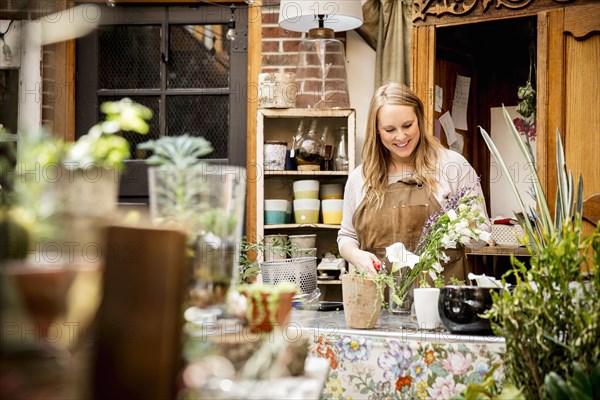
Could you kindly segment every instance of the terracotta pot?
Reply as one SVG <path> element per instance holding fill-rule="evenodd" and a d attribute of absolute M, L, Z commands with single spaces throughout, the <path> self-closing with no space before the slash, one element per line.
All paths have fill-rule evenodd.
<path fill-rule="evenodd" d="M 63 263 L 51 264 L 34 264 L 25 262 L 7 265 L 3 272 L 7 276 L 12 277 L 18 290 L 24 306 L 42 338 L 46 338 L 51 324 L 59 317 L 67 313 L 67 294 L 75 276 L 75 271 Z"/>
<path fill-rule="evenodd" d="M 292 302 L 295 292 L 267 293 L 256 293 L 250 294 L 242 292 L 248 299 L 248 304 L 247 317 L 251 332 L 270 332 L 277 326 L 281 328 L 288 324 L 290 316 L 290 312 L 292 307 Z M 273 304 L 269 304 L 273 296 L 279 296 L 278 300 Z"/>
<path fill-rule="evenodd" d="M 364 329 L 373 329 L 381 313 L 382 301 L 374 281 L 345 274 L 341 276 L 343 297 L 344 312 L 346 323 L 349 328 Z"/>

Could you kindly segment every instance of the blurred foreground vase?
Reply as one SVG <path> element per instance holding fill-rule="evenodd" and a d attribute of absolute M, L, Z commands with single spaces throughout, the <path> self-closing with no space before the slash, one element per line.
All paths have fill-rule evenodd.
<path fill-rule="evenodd" d="M 66 350 L 76 344 L 81 332 L 94 318 L 101 296 L 100 291 L 103 270 L 101 262 L 92 262 L 80 257 L 71 258 L 59 253 L 53 254 L 34 254 L 24 261 L 15 261 L 6 263 L 2 268 L 3 279 L 10 280 L 15 287 L 25 312 L 34 325 L 35 330 L 43 341 L 48 338 L 50 328 L 54 327 L 52 345 L 61 346 Z M 74 321 L 78 322 L 78 327 L 69 331 L 70 335 L 60 335 L 62 329 Z"/>
<path fill-rule="evenodd" d="M 156 225 L 176 228 L 186 232 L 188 239 L 188 249 L 193 251 L 193 281 L 190 295 L 193 305 L 203 308 L 216 307 L 220 309 L 224 306 L 226 294 L 231 284 L 238 281 L 239 247 L 244 219 L 246 172 L 244 168 L 226 165 L 199 164 L 191 168 L 182 169 L 158 167 L 149 169 L 150 210 L 152 219 Z"/>
<path fill-rule="evenodd" d="M 185 254 L 185 235 L 177 230 L 161 229 L 144 227 L 110 226 L 107 232 L 107 253 L 103 283 L 103 297 L 97 315 L 92 364 L 92 392 L 90 396 L 82 396 L 78 398 L 147 400 L 151 399 L 175 399 L 177 390 L 177 379 L 182 363 L 181 343 L 183 320 L 182 308 L 187 284 L 187 262 Z"/>
<path fill-rule="evenodd" d="M 374 328 L 381 312 L 382 301 L 376 285 L 374 281 L 349 274 L 345 274 L 341 276 L 344 311 L 347 327 L 351 328 L 360 329 L 370 329 Z"/>
<path fill-rule="evenodd" d="M 93 167 L 93 168 L 72 170 L 60 167 L 56 180 L 50 186 L 49 194 L 56 207 L 63 219 L 63 232 L 56 237 L 61 241 L 62 252 L 73 251 L 73 242 L 78 247 L 74 249 L 81 255 L 82 249 L 86 246 L 94 245 L 100 256 L 105 246 L 102 228 L 106 227 L 111 220 L 117 210 L 118 193 L 120 174 L 119 170 Z"/>

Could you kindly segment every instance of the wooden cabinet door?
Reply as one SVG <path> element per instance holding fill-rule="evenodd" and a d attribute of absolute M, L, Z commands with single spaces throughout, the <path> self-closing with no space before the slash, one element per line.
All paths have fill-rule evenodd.
<path fill-rule="evenodd" d="M 551 203 L 555 202 L 557 184 L 555 155 L 556 143 L 556 129 L 560 130 L 562 140 L 565 147 L 567 165 L 572 169 L 575 177 L 582 175 L 584 184 L 584 200 L 600 192 L 600 4 L 592 4 L 584 6 L 574 6 L 538 13 L 538 98 L 537 102 L 538 146 L 538 166 L 541 179 Z"/>

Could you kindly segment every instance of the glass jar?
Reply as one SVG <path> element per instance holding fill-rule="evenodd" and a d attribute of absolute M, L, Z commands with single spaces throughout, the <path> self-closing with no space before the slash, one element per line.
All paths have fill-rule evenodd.
<path fill-rule="evenodd" d="M 348 131 L 346 127 L 341 127 L 338 131 L 338 141 L 335 154 L 334 160 L 335 170 L 340 171 L 347 171 L 349 166 L 349 162 L 347 144 L 347 135 Z"/>
<path fill-rule="evenodd" d="M 317 120 L 313 118 L 309 129 L 307 132 L 303 132 L 296 141 L 295 155 L 295 159 L 298 166 L 298 170 L 320 170 L 320 166 L 324 158 L 325 152 L 325 143 L 326 129 L 320 135 L 317 131 Z"/>
<path fill-rule="evenodd" d="M 320 37 L 312 38 L 310 37 L 300 42 L 298 54 L 299 61 L 296 70 L 298 89 L 296 96 L 296 107 L 301 108 L 349 108 L 349 98 L 345 58 L 344 47 L 343 43 L 337 39 Z"/>

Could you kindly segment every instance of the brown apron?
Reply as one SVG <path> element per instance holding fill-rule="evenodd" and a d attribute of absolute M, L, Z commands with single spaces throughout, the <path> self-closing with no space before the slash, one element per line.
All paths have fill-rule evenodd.
<path fill-rule="evenodd" d="M 439 210 L 440 206 L 433 194 L 429 194 L 425 186 L 410 176 L 388 186 L 382 208 L 368 207 L 365 198 L 355 212 L 352 220 L 361 250 L 369 251 L 374 254 L 386 265 L 387 269 L 391 270 L 391 263 L 385 256 L 385 247 L 397 242 L 402 242 L 409 251 L 414 252 L 422 233 L 423 228 L 429 216 Z M 468 273 L 466 260 L 463 247 L 456 249 L 448 249 L 443 252 L 451 259 L 447 264 L 442 263 L 444 270 L 443 274 L 447 283 L 448 279 L 453 276 L 461 280 L 465 280 Z"/>

